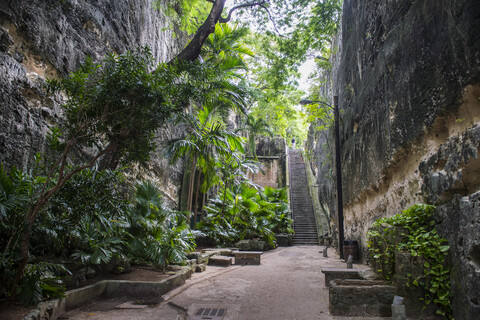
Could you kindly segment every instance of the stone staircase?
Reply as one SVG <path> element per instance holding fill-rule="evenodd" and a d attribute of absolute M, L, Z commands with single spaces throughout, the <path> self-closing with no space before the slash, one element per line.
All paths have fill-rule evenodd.
<path fill-rule="evenodd" d="M 290 180 L 292 216 L 294 220 L 294 229 L 295 233 L 293 239 L 293 245 L 319 245 L 316 222 L 311 197 L 309 192 L 305 165 L 302 158 L 301 151 L 297 149 L 289 149 L 289 162 Z"/>

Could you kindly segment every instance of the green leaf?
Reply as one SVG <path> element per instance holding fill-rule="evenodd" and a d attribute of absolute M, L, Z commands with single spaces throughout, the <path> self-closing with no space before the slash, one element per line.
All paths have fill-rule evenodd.
<path fill-rule="evenodd" d="M 446 245 L 442 246 L 440 246 L 439 249 L 441 252 L 445 252 L 449 250 L 450 246 Z"/>

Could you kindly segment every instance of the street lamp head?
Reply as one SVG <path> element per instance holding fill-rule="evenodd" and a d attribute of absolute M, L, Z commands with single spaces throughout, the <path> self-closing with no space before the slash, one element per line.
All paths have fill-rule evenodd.
<path fill-rule="evenodd" d="M 323 101 L 315 101 L 307 99 L 304 99 L 299 101 L 299 103 L 302 105 L 319 104 L 323 105 L 329 108 L 333 107 L 329 104 Z"/>
<path fill-rule="evenodd" d="M 307 105 L 315 103 L 317 101 L 313 101 L 308 99 L 302 99 L 304 100 L 300 100 L 299 103 L 302 105 Z"/>

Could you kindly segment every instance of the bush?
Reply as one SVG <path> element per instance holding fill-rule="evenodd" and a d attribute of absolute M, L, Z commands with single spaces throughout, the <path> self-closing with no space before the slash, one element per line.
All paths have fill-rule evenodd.
<path fill-rule="evenodd" d="M 245 185 L 239 185 L 225 191 L 221 191 L 216 198 L 211 199 L 209 203 L 206 207 L 207 217 L 197 225 L 204 234 L 217 245 L 231 245 L 239 240 L 248 239 L 259 238 L 265 241 L 272 249 L 276 244 L 275 233 L 294 233 L 291 227 L 292 221 L 289 217 L 289 208 L 286 202 L 286 193 L 285 189 L 281 189 L 265 188 L 262 192 Z"/>
<path fill-rule="evenodd" d="M 424 295 L 422 299 L 425 306 L 434 303 L 439 307 L 438 314 L 451 318 L 451 300 L 452 296 L 449 271 L 445 261 L 449 247 L 446 240 L 441 238 L 436 232 L 433 218 L 434 206 L 423 204 L 417 204 L 392 217 L 379 219 L 372 226 L 367 234 L 370 259 L 375 270 L 387 281 L 391 281 L 395 271 L 395 252 L 398 251 L 410 253 L 413 257 L 420 257 L 423 261 L 423 275 L 414 278 L 411 274 L 407 285 L 423 288 Z"/>
<path fill-rule="evenodd" d="M 135 198 L 130 208 L 127 213 L 129 226 L 128 231 L 130 235 L 129 242 L 129 254 L 137 261 L 144 261 L 151 262 L 160 267 L 165 268 L 167 264 L 173 263 L 180 264 L 185 262 L 187 253 L 195 250 L 195 235 L 190 229 L 187 223 L 187 217 L 186 213 L 178 212 L 173 212 L 163 207 L 158 187 L 150 181 L 146 181 L 141 183 L 137 184 Z"/>
<path fill-rule="evenodd" d="M 35 304 L 45 298 L 61 296 L 65 290 L 61 277 L 70 273 L 62 264 L 52 263 L 47 261 L 76 261 L 78 266 L 103 266 L 115 261 L 132 259 L 143 262 L 153 263 L 163 268 L 170 263 L 184 263 L 187 253 L 195 248 L 195 236 L 188 227 L 185 213 L 172 212 L 162 207 L 159 189 L 151 182 L 138 183 L 133 203 L 127 201 L 129 196 L 120 192 L 124 177 L 119 171 L 85 169 L 66 182 L 50 201 L 48 206 L 39 214 L 32 228 L 30 258 L 22 277 L 15 291 L 16 298 L 26 305 Z M 23 218 L 30 205 L 35 199 L 35 193 L 44 180 L 43 176 L 32 176 L 32 172 L 23 171 L 13 168 L 8 172 L 0 166 L 0 284 L 11 294 L 13 280 L 21 260 L 19 245 L 23 230 Z"/>

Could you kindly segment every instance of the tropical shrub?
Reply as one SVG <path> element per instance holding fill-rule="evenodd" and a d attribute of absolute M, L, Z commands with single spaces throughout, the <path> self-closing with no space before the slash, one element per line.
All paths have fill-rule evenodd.
<path fill-rule="evenodd" d="M 16 298 L 26 305 L 34 304 L 45 298 L 61 296 L 66 289 L 61 279 L 70 273 L 64 265 L 52 262 L 60 260 L 67 262 L 69 267 L 92 266 L 102 267 L 114 261 L 134 260 L 157 265 L 163 268 L 169 263 L 184 263 L 187 253 L 195 248 L 195 235 L 187 226 L 185 213 L 171 212 L 163 207 L 158 188 L 152 182 L 144 182 L 137 185 L 135 196 L 131 204 L 126 199 L 130 198 L 128 192 L 121 193 L 124 178 L 120 172 L 108 170 L 100 171 L 94 168 L 83 170 L 65 183 L 64 187 L 57 192 L 45 209 L 40 212 L 32 227 L 32 234 L 30 240 L 30 257 L 22 277 L 15 290 Z M 9 171 L 0 166 L 0 286 L 12 295 L 12 283 L 22 258 L 19 247 L 24 226 L 23 218 L 45 179 L 42 175 L 32 175 L 33 171 L 24 171 L 13 168 Z"/>
<path fill-rule="evenodd" d="M 447 240 L 440 237 L 435 230 L 435 222 L 433 218 L 434 206 L 425 204 L 417 204 L 392 217 L 379 219 L 372 226 L 367 233 L 370 258 L 375 271 L 379 273 L 385 280 L 392 281 L 395 270 L 395 251 L 406 252 L 423 262 L 423 274 L 418 277 L 408 274 L 410 278 L 406 286 L 412 286 L 423 288 L 423 299 L 424 307 L 434 302 L 439 308 L 436 313 L 451 319 L 451 300 L 452 296 L 450 278 L 450 270 L 446 263 L 446 258 L 449 248 Z"/>
<path fill-rule="evenodd" d="M 184 263 L 187 253 L 195 249 L 195 233 L 190 230 L 187 221 L 187 214 L 184 212 L 173 212 L 164 208 L 161 200 L 159 188 L 152 182 L 147 181 L 137 184 L 135 196 L 133 203 L 128 211 L 127 216 L 129 226 L 128 231 L 130 235 L 129 242 L 129 253 L 134 260 L 151 262 L 160 267 L 165 268 L 167 264 L 177 263 Z"/>
<path fill-rule="evenodd" d="M 4 169 L 3 165 L 0 165 L 0 271 L 0 286 L 5 288 L 6 293 L 11 293 L 13 286 L 13 281 L 19 264 L 22 259 L 18 245 L 22 238 L 22 234 L 26 227 L 23 221 L 31 202 L 35 197 L 39 187 L 44 181 L 43 177 L 34 177 L 31 171 L 23 171 L 13 167 L 9 171 Z M 18 295 L 21 302 L 28 305 L 31 301 L 35 302 L 37 297 L 42 295 L 43 291 L 39 285 L 42 282 L 44 273 L 30 266 L 26 270 L 25 277 L 15 290 Z"/>
<path fill-rule="evenodd" d="M 292 221 L 289 217 L 289 209 L 286 200 L 286 193 L 284 189 L 277 190 L 270 188 L 265 188 L 264 191 L 243 184 L 241 185 L 235 185 L 231 188 L 221 190 L 217 196 L 210 201 L 206 208 L 207 215 L 205 219 L 198 224 L 199 229 L 213 242 L 220 245 L 230 245 L 240 240 L 247 239 L 259 238 L 267 242 L 270 247 L 274 247 L 276 242 L 275 233 L 293 233 L 291 226 Z"/>

